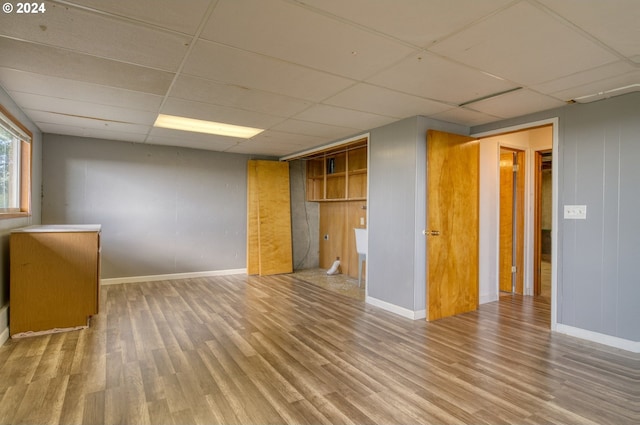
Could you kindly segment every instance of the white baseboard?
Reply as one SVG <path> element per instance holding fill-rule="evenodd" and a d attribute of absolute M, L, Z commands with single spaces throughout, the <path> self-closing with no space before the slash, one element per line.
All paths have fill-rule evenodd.
<path fill-rule="evenodd" d="M 242 269 L 234 269 L 211 271 L 194 272 L 170 274 L 159 275 L 139 276 L 116 278 L 101 279 L 101 285 L 110 285 L 128 283 L 134 283 L 156 281 L 193 278 L 219 276 L 241 274 L 246 274 L 246 268 Z"/>
<path fill-rule="evenodd" d="M 556 332 L 583 339 L 590 341 L 636 353 L 640 353 L 640 342 L 637 342 L 621 338 L 603 334 L 578 328 L 557 323 L 555 331 Z"/>
<path fill-rule="evenodd" d="M 8 325 L 9 319 L 9 304 L 7 304 L 0 309 L 0 346 L 4 344 L 9 338 L 10 334 Z"/>
<path fill-rule="evenodd" d="M 378 299 L 368 296 L 367 296 L 365 301 L 368 304 L 381 308 L 385 310 L 409 319 L 413 320 L 426 319 L 426 310 L 413 311 Z"/>
<path fill-rule="evenodd" d="M 500 300 L 498 294 L 480 294 L 479 300 L 479 304 L 484 304 Z"/>

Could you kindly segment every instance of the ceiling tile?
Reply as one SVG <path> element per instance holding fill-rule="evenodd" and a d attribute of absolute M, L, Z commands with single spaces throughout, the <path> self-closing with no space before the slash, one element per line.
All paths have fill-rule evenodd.
<path fill-rule="evenodd" d="M 12 97 L 20 107 L 24 110 L 48 112 L 54 112 L 57 114 L 97 119 L 105 121 L 111 121 L 136 124 L 153 125 L 157 116 L 156 112 L 143 111 L 105 105 L 101 105 L 88 102 L 64 99 L 19 92 L 10 92 Z"/>
<path fill-rule="evenodd" d="M 152 94 L 164 95 L 172 82 L 174 74 L 149 68 L 95 57 L 66 50 L 9 39 L 0 37 L 0 67 L 43 74 L 50 76 L 110 86 Z"/>
<path fill-rule="evenodd" d="M 269 129 L 275 131 L 322 138 L 330 140 L 350 135 L 360 131 L 360 130 L 354 127 L 348 127 L 331 125 L 294 119 L 289 119 Z"/>
<path fill-rule="evenodd" d="M 284 146 L 288 147 L 290 152 L 298 151 L 317 146 L 322 144 L 326 140 L 320 137 L 280 132 L 271 130 L 268 130 L 255 136 L 251 140 L 256 142 L 274 146 Z"/>
<path fill-rule="evenodd" d="M 456 107 L 440 113 L 429 116 L 432 118 L 443 121 L 469 126 L 479 125 L 496 121 L 502 119 L 499 117 L 461 107 Z"/>
<path fill-rule="evenodd" d="M 415 115 L 429 115 L 443 111 L 451 108 L 451 106 L 422 98 L 375 86 L 368 84 L 358 84 L 328 99 L 323 103 L 335 106 L 367 112 L 396 118 L 400 119 Z"/>
<path fill-rule="evenodd" d="M 182 75 L 178 78 L 170 92 L 170 97 L 207 103 L 287 117 L 301 112 L 312 104 L 303 100 L 231 84 L 220 83 L 195 77 Z"/>
<path fill-rule="evenodd" d="M 507 90 L 516 87 L 513 83 L 504 80 L 436 56 L 427 52 L 423 52 L 409 58 L 369 79 L 368 82 L 415 95 L 456 105 L 472 99 Z"/>
<path fill-rule="evenodd" d="M 248 52 L 211 42 L 199 40 L 184 65 L 183 73 L 221 82 L 307 100 L 319 101 L 352 84 L 352 80 L 332 75 L 257 54 Z"/>
<path fill-rule="evenodd" d="M 293 150 L 297 150 L 297 146 L 293 146 L 285 144 L 275 144 L 263 143 L 265 142 L 251 139 L 240 143 L 224 151 L 230 153 L 247 154 L 260 155 L 278 157 L 285 155 Z"/>
<path fill-rule="evenodd" d="M 394 117 L 383 116 L 355 110 L 342 108 L 328 105 L 322 105 L 318 104 L 297 115 L 295 119 L 320 123 L 329 125 L 347 127 L 353 127 L 360 130 L 364 130 L 378 127 L 395 121 Z"/>
<path fill-rule="evenodd" d="M 640 91 L 640 69 L 626 74 L 597 81 L 557 92 L 553 94 L 556 97 L 565 100 L 569 100 L 576 99 L 580 102 L 587 100 L 591 101 L 616 96 L 635 91 Z M 586 96 L 590 97 L 587 99 L 578 99 Z"/>
<path fill-rule="evenodd" d="M 147 125 L 127 123 L 106 121 L 99 119 L 93 119 L 86 117 L 68 115 L 52 112 L 25 109 L 24 111 L 31 120 L 42 130 L 41 124 L 55 124 L 61 126 L 77 127 L 87 130 L 98 130 L 106 132 L 117 132 L 146 135 L 152 127 Z"/>
<path fill-rule="evenodd" d="M 630 58 L 640 54 L 640 3 L 636 0 L 615 0 L 614 2 L 598 0 L 538 0 L 560 15 L 618 52 Z"/>
<path fill-rule="evenodd" d="M 535 112 L 551 109 L 558 107 L 564 106 L 565 102 L 559 101 L 550 97 L 525 89 L 523 89 L 474 103 L 468 106 L 468 108 L 477 111 L 490 115 L 504 118 L 508 118 L 520 116 Z"/>
<path fill-rule="evenodd" d="M 374 2 L 367 0 L 297 0 L 301 3 L 324 11 L 388 35 L 416 46 L 426 47 L 433 42 L 510 3 L 513 0 L 456 0 L 453 8 L 451 0 L 437 0 L 433 1 L 415 0 L 378 0 Z"/>
<path fill-rule="evenodd" d="M 145 26 L 76 8 L 49 3 L 45 14 L 14 14 L 0 26 L 0 34 L 17 39 L 49 45 L 96 56 L 171 71 L 177 70 L 190 44 L 191 37 Z"/>
<path fill-rule="evenodd" d="M 163 99 L 161 96 L 76 81 L 33 73 L 13 70 L 6 68 L 0 68 L 0 85 L 11 88 L 12 92 L 30 93 L 59 98 L 127 108 L 140 110 L 157 112 Z"/>
<path fill-rule="evenodd" d="M 403 44 L 377 34 L 309 10 L 295 3 L 278 0 L 220 0 L 202 33 L 203 38 L 296 63 L 335 74 L 357 79 L 362 79 L 386 67 L 411 53 L 412 49 Z"/>
<path fill-rule="evenodd" d="M 219 151 L 224 151 L 244 140 L 243 139 L 207 134 L 174 130 L 161 128 L 153 128 L 147 138 L 146 143 L 158 145 L 179 146 L 200 149 Z"/>
<path fill-rule="evenodd" d="M 557 79 L 530 87 L 532 89 L 545 94 L 553 95 L 562 100 L 569 100 L 570 98 L 566 98 L 566 91 L 588 84 L 617 77 L 635 71 L 637 68 L 624 61 L 618 61 L 599 67 L 590 69 Z"/>
<path fill-rule="evenodd" d="M 256 112 L 221 106 L 183 100 L 173 98 L 169 98 L 160 110 L 162 114 L 174 115 L 197 119 L 258 128 L 265 129 L 282 122 L 284 118 Z"/>
<path fill-rule="evenodd" d="M 599 45 L 527 2 L 519 2 L 513 6 L 433 46 L 429 50 L 473 67 L 526 86 L 544 82 L 618 60 L 616 56 Z"/>
<path fill-rule="evenodd" d="M 117 131 L 83 127 L 64 124 L 44 123 L 37 123 L 42 132 L 50 134 L 57 134 L 83 137 L 104 139 L 106 141 L 124 141 L 136 143 L 143 143 L 146 137 L 146 134 L 134 133 L 123 131 Z"/>
<path fill-rule="evenodd" d="M 110 0 L 68 0 L 67 2 L 125 17 L 145 22 L 165 28 L 193 35 L 196 31 L 209 5 L 212 0 L 189 0 L 187 5 L 184 0 L 138 0 L 132 1 Z"/>

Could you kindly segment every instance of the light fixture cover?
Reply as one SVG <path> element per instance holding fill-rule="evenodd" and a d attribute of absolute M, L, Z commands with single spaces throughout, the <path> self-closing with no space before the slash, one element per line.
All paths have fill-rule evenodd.
<path fill-rule="evenodd" d="M 250 138 L 264 131 L 263 129 L 233 125 L 228 124 L 182 117 L 169 115 L 159 114 L 153 126 L 158 127 L 186 131 L 196 132 L 242 138 Z"/>
<path fill-rule="evenodd" d="M 589 103 L 595 101 L 628 93 L 640 91 L 640 83 L 637 83 L 628 85 L 598 92 L 574 98 L 571 100 L 575 103 Z"/>

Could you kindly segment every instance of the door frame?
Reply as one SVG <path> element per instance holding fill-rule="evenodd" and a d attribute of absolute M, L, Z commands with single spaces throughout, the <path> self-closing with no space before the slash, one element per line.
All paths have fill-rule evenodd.
<path fill-rule="evenodd" d="M 557 257 L 558 251 L 557 247 L 558 243 L 558 223 L 559 219 L 558 212 L 558 160 L 552 162 L 552 230 L 551 234 L 552 252 L 551 283 L 551 318 L 550 327 L 553 332 L 557 329 L 557 306 L 558 296 L 557 291 L 558 261 Z M 558 117 L 531 122 L 518 125 L 510 126 L 484 132 L 471 134 L 471 137 L 480 138 L 490 137 L 513 132 L 526 130 L 548 125 L 552 125 L 552 150 L 554 153 L 558 152 L 559 131 L 558 127 L 559 121 Z M 525 248 L 525 267 L 532 263 L 533 248 L 530 241 Z M 525 206 L 526 210 L 525 222 L 533 223 L 532 209 Z M 497 266 L 499 251 L 498 246 L 492 256 Z M 529 168 L 533 159 L 529 158 L 527 161 L 527 166 L 530 170 L 534 167 Z"/>

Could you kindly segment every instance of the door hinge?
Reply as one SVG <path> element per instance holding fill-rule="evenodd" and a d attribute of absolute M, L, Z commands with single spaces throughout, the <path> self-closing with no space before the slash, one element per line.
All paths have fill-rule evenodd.
<path fill-rule="evenodd" d="M 518 172 L 520 167 L 519 168 L 519 164 L 514 164 L 513 167 L 513 172 Z"/>
<path fill-rule="evenodd" d="M 517 266 L 512 266 L 511 272 L 513 273 L 517 273 Z"/>

